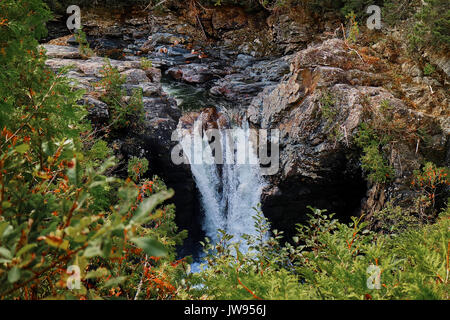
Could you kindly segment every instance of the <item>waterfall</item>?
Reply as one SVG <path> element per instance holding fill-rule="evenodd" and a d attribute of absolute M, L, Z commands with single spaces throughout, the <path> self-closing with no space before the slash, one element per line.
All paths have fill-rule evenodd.
<path fill-rule="evenodd" d="M 220 149 L 213 152 L 208 135 L 204 133 L 203 121 L 197 120 L 190 129 L 183 129 L 179 124 L 178 133 L 181 138 L 180 143 L 184 154 L 188 160 L 197 186 L 201 194 L 201 202 L 204 212 L 203 228 L 206 234 L 214 243 L 217 239 L 218 229 L 222 229 L 228 234 L 232 235 L 234 241 L 239 241 L 243 234 L 256 235 L 253 216 L 257 213 L 253 208 L 258 205 L 265 182 L 261 174 L 254 141 L 252 141 L 248 124 L 245 120 L 241 127 L 236 126 L 228 129 L 221 128 L 218 124 L 219 142 Z M 222 154 L 222 164 L 214 161 L 218 152 Z M 242 249 L 246 250 L 244 244 Z"/>

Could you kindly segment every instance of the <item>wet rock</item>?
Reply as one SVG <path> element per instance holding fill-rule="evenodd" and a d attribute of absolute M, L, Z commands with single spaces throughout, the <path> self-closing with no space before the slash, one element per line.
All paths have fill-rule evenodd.
<path fill-rule="evenodd" d="M 144 107 L 146 120 L 147 123 L 151 123 L 155 119 L 159 120 L 165 118 L 172 120 L 176 122 L 181 116 L 181 111 L 177 107 L 176 101 L 173 99 L 165 97 L 150 97 L 152 98 L 145 97 L 143 100 Z"/>
<path fill-rule="evenodd" d="M 267 86 L 271 83 L 264 82 L 246 83 L 244 79 L 238 75 L 231 75 L 224 78 L 215 83 L 215 85 L 209 90 L 212 95 L 223 97 L 230 101 L 239 101 L 240 103 L 239 107 L 244 107 L 249 104 L 254 97 Z"/>
<path fill-rule="evenodd" d="M 120 38 L 110 38 L 103 36 L 103 37 L 91 39 L 92 38 L 88 38 L 90 46 L 98 55 L 103 56 L 107 56 L 113 58 L 117 58 L 122 56 L 124 48 L 127 48 L 128 42 Z"/>
<path fill-rule="evenodd" d="M 92 85 L 94 84 L 100 80 L 99 78 L 91 76 L 87 76 L 80 72 L 74 71 L 72 70 L 67 73 L 67 77 L 71 79 L 70 85 L 71 85 L 75 88 L 80 89 L 84 89 L 88 92 L 95 90 L 94 86 Z"/>
<path fill-rule="evenodd" d="M 235 63 L 233 65 L 234 67 L 243 69 L 253 64 L 255 60 L 255 58 L 249 55 L 239 54 L 236 59 Z"/>
<path fill-rule="evenodd" d="M 100 78 L 103 76 L 100 71 L 106 63 L 104 58 L 100 57 L 93 57 L 86 60 L 62 58 L 58 58 L 50 54 L 48 54 L 49 59 L 46 60 L 46 65 L 55 71 L 57 71 L 63 67 L 73 66 L 73 70 L 86 76 Z M 123 72 L 130 69 L 136 69 L 140 68 L 141 64 L 139 61 L 122 61 L 111 59 L 109 59 L 111 66 L 117 68 L 119 72 Z"/>
<path fill-rule="evenodd" d="M 148 40 L 143 44 L 141 45 L 140 50 L 143 53 L 148 53 L 154 50 L 155 49 L 155 45 L 153 41 L 149 40 Z"/>
<path fill-rule="evenodd" d="M 180 43 L 184 43 L 187 42 L 187 36 L 181 35 L 176 35 L 171 33 L 165 32 L 162 32 L 158 33 L 154 33 L 149 37 L 149 41 L 152 41 L 152 43 L 160 45 L 172 45 Z"/>

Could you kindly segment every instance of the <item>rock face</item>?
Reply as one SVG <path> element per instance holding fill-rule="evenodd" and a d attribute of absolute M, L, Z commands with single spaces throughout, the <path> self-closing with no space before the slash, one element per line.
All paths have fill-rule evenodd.
<path fill-rule="evenodd" d="M 285 10 L 280 10 L 276 12 L 267 19 L 267 23 L 273 35 L 273 39 L 278 45 L 284 49 L 284 54 L 292 53 L 304 48 L 313 39 L 313 35 L 318 31 L 317 25 L 310 15 L 307 15 L 305 11 L 298 8 L 294 8 L 289 12 L 282 12 Z"/>
<path fill-rule="evenodd" d="M 332 39 L 300 51 L 294 58 L 290 68 L 291 73 L 278 85 L 267 88 L 254 99 L 247 111 L 248 119 L 255 127 L 265 129 L 278 129 L 280 133 L 280 169 L 278 174 L 269 177 L 270 185 L 266 191 L 263 201 L 263 211 L 274 223 L 274 227 L 283 229 L 301 220 L 307 210 L 308 205 L 329 209 L 343 216 L 349 216 L 359 212 L 364 208 L 368 209 L 367 202 L 373 184 L 367 183 L 363 178 L 359 163 L 360 152 L 355 143 L 359 125 L 372 119 L 383 118 L 382 104 L 389 105 L 393 122 L 402 120 L 406 122 L 405 132 L 417 129 L 413 126 L 427 123 L 438 123 L 437 119 L 408 108 L 403 101 L 396 98 L 389 91 L 382 87 L 389 79 L 384 75 L 385 65 L 377 60 L 359 56 L 341 40 Z M 416 153 L 414 146 L 405 137 L 405 141 L 396 141 L 396 145 L 391 150 L 391 162 L 396 172 L 396 180 L 390 190 L 384 190 L 383 200 L 411 198 L 409 188 L 405 188 L 414 169 L 419 168 L 422 157 Z M 445 158 L 445 151 L 448 136 L 436 135 L 440 142 L 435 146 L 437 150 L 441 150 L 440 161 Z M 370 198 L 372 210 L 376 206 Z"/>

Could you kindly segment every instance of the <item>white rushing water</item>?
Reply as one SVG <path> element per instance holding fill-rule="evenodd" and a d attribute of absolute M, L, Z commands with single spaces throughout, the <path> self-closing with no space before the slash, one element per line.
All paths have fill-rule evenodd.
<path fill-rule="evenodd" d="M 250 132 L 248 124 L 244 123 L 243 128 L 235 128 L 231 130 L 220 130 L 221 149 L 223 156 L 223 165 L 217 165 L 207 136 L 202 136 L 202 121 L 196 121 L 193 130 L 177 129 L 181 137 L 180 142 L 184 153 L 189 161 L 194 178 L 201 195 L 201 201 L 205 216 L 203 223 L 203 228 L 206 234 L 214 243 L 217 239 L 218 229 L 222 229 L 228 234 L 232 235 L 234 241 L 240 241 L 243 234 L 256 235 L 253 216 L 257 213 L 253 208 L 258 205 L 265 182 L 261 174 L 255 146 L 249 138 Z M 241 248 L 245 250 L 245 245 Z"/>

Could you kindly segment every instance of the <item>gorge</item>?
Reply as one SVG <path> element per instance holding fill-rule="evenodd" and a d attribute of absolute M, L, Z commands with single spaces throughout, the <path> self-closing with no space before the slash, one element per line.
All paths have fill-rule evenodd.
<path fill-rule="evenodd" d="M 441 81 L 425 76 L 411 59 L 401 58 L 391 49 L 403 50 L 400 34 L 394 33 L 381 42 L 378 31 L 367 31 L 370 36 L 362 39 L 362 49 L 356 52 L 341 32 L 339 18 L 331 16 L 319 18 L 300 8 L 289 10 L 280 9 L 272 13 L 248 12 L 239 7 L 209 8 L 196 14 L 180 4 L 178 9 L 163 13 L 145 13 L 135 8 L 99 14 L 103 10 L 85 10 L 83 27 L 92 48 L 101 56 L 108 56 L 127 78 L 126 89 L 141 88 L 144 96 L 145 124 L 140 130 L 124 131 L 123 135 L 114 139 L 117 154 L 124 159 L 134 156 L 145 156 L 150 162 L 150 175 L 159 174 L 174 191 L 178 227 L 188 230 L 190 235 L 180 253 L 198 255 L 201 249 L 198 243 L 206 235 L 214 240 L 217 229 L 223 229 L 237 237 L 246 231 L 252 233 L 252 208 L 261 203 L 263 212 L 275 229 L 284 231 L 287 241 L 295 234 L 295 223 L 305 222 L 309 206 L 327 209 L 344 221 L 364 213 L 368 219 L 390 201 L 401 206 L 410 207 L 417 192 L 408 187 L 414 170 L 420 168 L 422 160 L 432 153 L 437 165 L 449 166 L 448 80 L 448 65 L 440 63 Z M 280 171 L 263 179 L 256 168 L 248 166 L 182 164 L 175 166 L 169 155 L 176 144 L 171 138 L 175 130 L 196 130 L 194 120 L 198 117 L 204 118 L 206 126 L 217 127 L 221 120 L 213 115 L 229 109 L 240 116 L 239 123 L 247 129 L 278 129 L 280 133 Z M 396 137 L 388 149 L 389 162 L 394 171 L 391 185 L 370 181 L 361 166 L 361 149 L 356 143 L 361 125 L 383 117 L 399 126 L 387 131 L 406 130 L 410 135 L 401 140 Z M 104 60 L 98 57 L 82 60 L 76 48 L 76 42 L 69 35 L 44 45 L 50 58 L 47 64 L 56 70 L 62 66 L 75 63 L 78 69 L 68 74 L 89 92 L 84 99 L 95 122 L 102 123 L 107 115 L 107 106 L 96 99 L 92 83 L 100 78 L 98 71 Z M 429 144 L 417 143 L 417 130 L 425 130 L 431 139 Z M 141 56 L 151 61 L 152 67 L 142 71 Z M 392 81 L 394 65 L 401 65 L 397 79 Z M 189 133 L 185 133 L 184 148 L 189 149 Z M 387 112 L 381 107 L 385 102 L 389 105 Z"/>
<path fill-rule="evenodd" d="M 153 316 L 160 305 L 163 317 L 213 312 L 205 306 L 221 306 L 212 300 L 230 300 L 217 310 L 232 315 L 280 314 L 267 300 L 449 300 L 450 263 L 450 55 L 450 2 L 441 0 L 1 0 L 0 9 L 0 300 L 105 300 L 130 314 L 138 304 L 147 309 L 142 314 Z M 126 309 L 116 300 L 142 300 Z M 335 317 L 336 307 L 328 308 Z"/>

